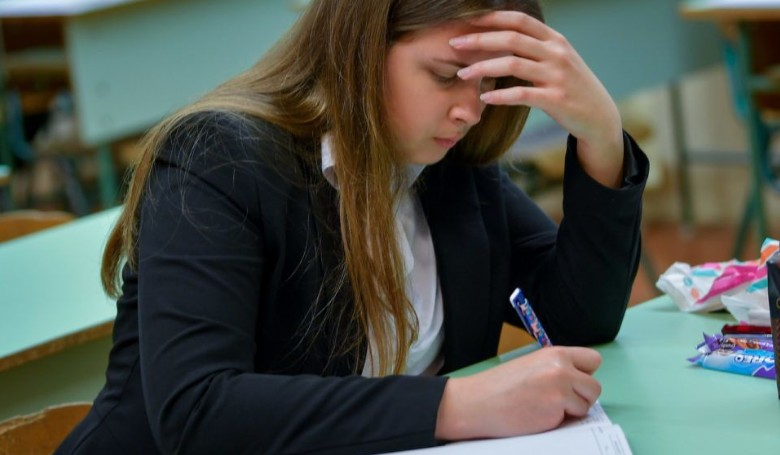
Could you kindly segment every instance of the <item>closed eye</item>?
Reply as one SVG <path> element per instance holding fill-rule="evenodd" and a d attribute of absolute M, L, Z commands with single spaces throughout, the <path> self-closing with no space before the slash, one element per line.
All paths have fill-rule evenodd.
<path fill-rule="evenodd" d="M 449 75 L 444 75 L 433 72 L 432 75 L 435 81 L 440 84 L 446 86 L 451 85 L 456 82 L 459 78 L 457 74 Z"/>
<path fill-rule="evenodd" d="M 450 76 L 440 75 L 442 74 L 432 73 L 434 80 L 438 83 L 443 86 L 450 86 L 461 80 L 457 74 Z M 480 80 L 480 89 L 482 93 L 494 90 L 496 86 L 496 79 L 491 77 L 486 77 Z"/>

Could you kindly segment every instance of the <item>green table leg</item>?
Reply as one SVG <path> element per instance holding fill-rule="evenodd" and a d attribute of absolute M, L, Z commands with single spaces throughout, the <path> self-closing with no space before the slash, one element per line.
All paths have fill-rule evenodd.
<path fill-rule="evenodd" d="M 753 89 L 750 85 L 752 68 L 751 57 L 751 40 L 747 24 L 742 23 L 739 28 L 739 55 L 737 68 L 744 83 L 746 110 L 746 124 L 748 131 L 750 160 L 749 161 L 750 170 L 749 177 L 751 181 L 748 201 L 735 245 L 735 257 L 739 257 L 745 244 L 748 233 L 747 225 L 750 219 L 754 219 L 757 238 L 756 241 L 760 243 L 768 234 L 763 194 L 763 162 L 762 157 L 768 144 L 766 136 L 762 130 L 760 115 L 753 96 Z M 752 258 L 756 257 L 757 252 L 747 255 Z"/>
<path fill-rule="evenodd" d="M 104 210 L 117 205 L 118 187 L 115 171 L 112 151 L 109 144 L 101 144 L 98 148 L 99 186 L 102 208 Z"/>
<path fill-rule="evenodd" d="M 737 233 L 733 250 L 732 257 L 738 259 L 755 258 L 755 254 L 751 255 L 752 254 L 743 255 L 750 226 L 755 210 L 754 203 L 755 199 L 752 188 L 745 199 L 745 205 L 743 213 Z"/>
<path fill-rule="evenodd" d="M 691 230 L 694 224 L 693 207 L 689 174 L 690 158 L 685 140 L 680 89 L 678 81 L 672 81 L 668 87 L 670 97 L 674 147 L 677 153 L 678 167 L 678 191 L 680 196 L 681 210 L 681 222 L 685 230 Z"/>

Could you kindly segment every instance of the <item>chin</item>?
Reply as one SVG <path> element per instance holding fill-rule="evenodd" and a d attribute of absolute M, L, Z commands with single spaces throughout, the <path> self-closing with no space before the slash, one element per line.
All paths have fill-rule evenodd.
<path fill-rule="evenodd" d="M 447 154 L 441 154 L 437 156 L 432 156 L 423 158 L 419 157 L 409 162 L 409 164 L 418 165 L 432 165 L 437 163 L 443 159 Z"/>
<path fill-rule="evenodd" d="M 432 165 L 437 163 L 443 159 L 447 154 L 449 150 L 440 150 L 432 150 L 426 153 L 415 154 L 410 161 L 410 164 L 423 165 Z"/>

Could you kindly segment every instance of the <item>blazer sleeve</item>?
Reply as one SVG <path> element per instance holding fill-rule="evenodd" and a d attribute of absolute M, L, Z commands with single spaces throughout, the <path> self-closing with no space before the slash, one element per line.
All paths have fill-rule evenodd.
<path fill-rule="evenodd" d="M 142 382 L 148 418 L 157 446 L 166 453 L 371 453 L 436 445 L 434 435 L 438 406 L 447 378 L 398 376 L 374 379 L 359 377 L 286 376 L 254 370 L 255 351 L 262 350 L 256 328 L 263 287 L 268 286 L 268 251 L 271 247 L 266 226 L 266 203 L 284 192 L 266 188 L 275 171 L 264 166 L 258 149 L 267 146 L 242 121 L 217 117 L 188 126 L 173 134 L 154 164 L 142 206 L 139 236 L 139 331 Z"/>
<path fill-rule="evenodd" d="M 613 340 L 620 328 L 638 266 L 641 246 L 640 231 L 643 192 L 649 169 L 647 158 L 632 138 L 624 132 L 624 176 L 622 188 L 614 189 L 603 186 L 591 178 L 581 167 L 576 155 L 576 139 L 569 137 L 565 162 L 563 201 L 563 219 L 557 228 L 525 194 L 514 185 L 506 175 L 502 176 L 512 244 L 511 274 L 514 287 L 521 286 L 554 344 L 571 345 L 594 344 Z M 514 324 L 521 324 L 515 313 L 507 308 L 507 319 Z"/>

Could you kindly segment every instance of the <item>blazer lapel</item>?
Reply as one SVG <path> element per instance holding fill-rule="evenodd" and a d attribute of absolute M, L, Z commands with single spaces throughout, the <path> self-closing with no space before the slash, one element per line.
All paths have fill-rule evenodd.
<path fill-rule="evenodd" d="M 444 373 L 466 366 L 482 356 L 489 320 L 489 306 L 491 279 L 489 270 L 491 262 L 489 243 L 481 212 L 480 204 L 472 172 L 468 168 L 449 163 L 445 160 L 427 169 L 418 187 L 421 200 L 433 240 L 444 307 L 444 323 L 445 333 L 444 352 L 445 358 Z"/>

